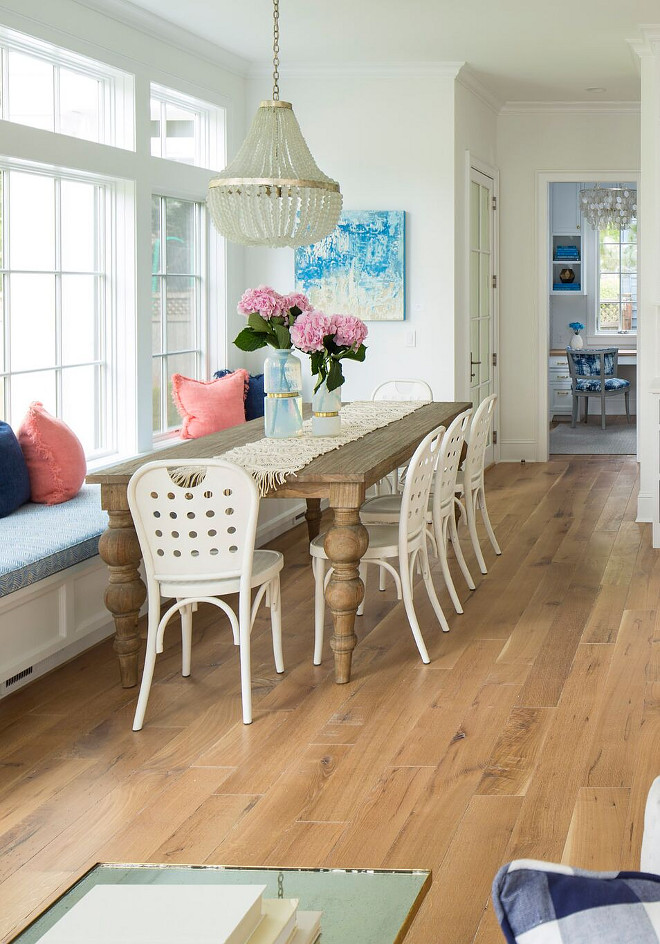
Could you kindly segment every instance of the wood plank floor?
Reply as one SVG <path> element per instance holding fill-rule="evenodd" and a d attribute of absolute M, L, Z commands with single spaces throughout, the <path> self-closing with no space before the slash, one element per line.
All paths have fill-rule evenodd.
<path fill-rule="evenodd" d="M 179 677 L 180 652 L 173 626 L 159 661 L 143 732 L 130 731 L 137 690 L 121 690 L 110 642 L 99 646 L 0 702 L 0 938 L 5 941 L 76 877 L 98 860 L 319 866 L 432 868 L 434 882 L 407 937 L 407 944 L 426 944 L 442 935 L 442 944 L 494 944 L 502 940 L 488 899 L 492 878 L 499 865 L 514 857 L 548 858 L 591 868 L 634 868 L 638 865 L 644 801 L 650 782 L 660 771 L 660 553 L 650 548 L 650 526 L 635 523 L 637 466 L 631 457 L 564 457 L 543 465 L 500 465 L 487 473 L 488 507 L 504 554 L 497 559 L 485 543 L 489 573 L 481 578 L 468 542 L 463 544 L 478 590 L 469 592 L 452 562 L 465 613 L 455 615 L 445 589 L 439 594 L 452 631 L 442 635 L 421 585 L 417 589 L 418 612 L 432 662 L 423 666 L 392 588 L 370 587 L 350 684 L 334 685 L 330 648 L 321 667 L 312 666 L 313 586 L 303 526 L 273 542 L 286 553 L 283 588 L 286 673 L 279 677 L 273 669 L 267 620 L 259 618 L 253 634 L 254 724 L 241 725 L 237 653 L 217 611 L 200 610 L 195 622 L 192 679 Z"/>

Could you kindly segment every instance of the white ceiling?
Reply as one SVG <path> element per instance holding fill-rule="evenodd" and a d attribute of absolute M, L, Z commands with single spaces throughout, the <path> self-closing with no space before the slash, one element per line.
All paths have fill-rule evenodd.
<path fill-rule="evenodd" d="M 411 65 L 417 63 L 466 62 L 486 88 L 500 101 L 638 101 L 639 81 L 636 57 L 627 41 L 641 39 L 640 24 L 660 24 L 660 0 L 396 0 L 280 0 L 281 70 L 285 78 L 287 67 Z M 97 7 L 114 6 L 115 11 L 134 12 L 137 7 L 247 59 L 252 68 L 267 68 L 272 58 L 272 0 L 81 0 Z M 587 92 L 590 87 L 603 87 L 605 92 Z"/>

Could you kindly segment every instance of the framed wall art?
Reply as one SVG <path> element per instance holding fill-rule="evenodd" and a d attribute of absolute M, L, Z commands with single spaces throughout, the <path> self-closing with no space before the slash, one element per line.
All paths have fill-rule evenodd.
<path fill-rule="evenodd" d="M 329 314 L 340 313 L 355 315 L 366 321 L 402 321 L 405 315 L 405 211 L 384 211 L 346 211 L 342 213 L 335 231 L 314 245 L 295 249 L 295 277 L 297 290 L 305 292 L 315 307 Z"/>

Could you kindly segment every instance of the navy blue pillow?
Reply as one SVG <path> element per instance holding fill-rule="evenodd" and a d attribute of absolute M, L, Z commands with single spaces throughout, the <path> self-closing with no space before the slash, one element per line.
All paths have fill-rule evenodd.
<path fill-rule="evenodd" d="M 256 375 L 250 375 L 249 380 L 248 391 L 245 402 L 245 406 L 246 422 L 264 416 L 264 373 Z M 234 372 L 228 369 L 223 369 L 214 373 L 214 377 L 218 379 Z"/>
<path fill-rule="evenodd" d="M 30 500 L 30 484 L 27 466 L 19 443 L 12 429 L 7 423 L 0 421 L 0 518 L 5 517 Z"/>

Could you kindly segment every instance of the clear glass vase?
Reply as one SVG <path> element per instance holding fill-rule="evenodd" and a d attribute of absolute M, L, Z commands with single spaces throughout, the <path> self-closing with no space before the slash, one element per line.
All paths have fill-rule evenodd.
<path fill-rule="evenodd" d="M 264 363 L 264 390 L 265 396 L 264 413 L 265 435 L 270 438 L 288 438 L 302 436 L 302 373 L 300 360 L 293 355 L 289 349 L 274 349 L 269 352 Z"/>
<path fill-rule="evenodd" d="M 329 392 L 325 380 L 313 394 L 312 401 L 312 432 L 313 436 L 327 437 L 338 436 L 341 431 L 341 419 L 340 415 L 341 401 L 341 386 Z"/>

